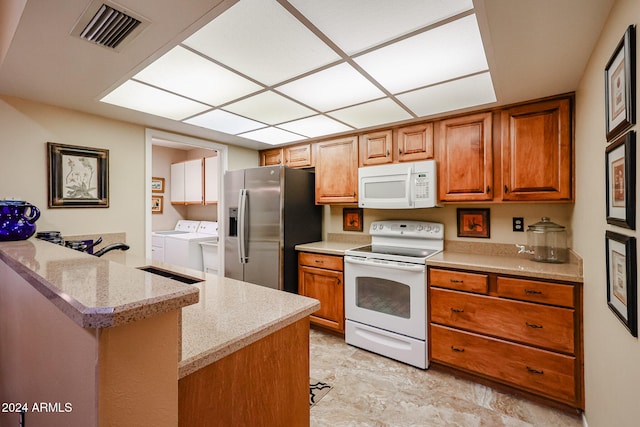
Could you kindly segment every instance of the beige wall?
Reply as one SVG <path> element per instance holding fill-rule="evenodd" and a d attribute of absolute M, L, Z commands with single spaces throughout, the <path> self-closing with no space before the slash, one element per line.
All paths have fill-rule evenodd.
<path fill-rule="evenodd" d="M 41 216 L 36 224 L 38 230 L 59 230 L 65 235 L 72 235 L 114 232 L 125 232 L 132 251 L 140 255 L 144 254 L 144 158 L 145 136 L 143 127 L 70 110 L 0 95 L 0 198 L 17 198 L 28 201 L 41 209 Z M 109 149 L 109 190 L 110 208 L 47 208 L 47 142 Z"/>
<path fill-rule="evenodd" d="M 608 308 L 606 296 L 605 231 L 612 230 L 627 235 L 639 237 L 638 232 L 607 225 L 605 206 L 605 117 L 604 68 L 627 27 L 640 21 L 640 3 L 636 0 L 618 0 L 614 6 L 586 69 L 577 91 L 576 148 L 577 197 L 572 220 L 572 229 L 581 231 L 574 233 L 574 247 L 584 260 L 584 310 L 586 417 L 589 427 L 628 426 L 638 426 L 640 413 L 640 342 L 629 333 Z"/>

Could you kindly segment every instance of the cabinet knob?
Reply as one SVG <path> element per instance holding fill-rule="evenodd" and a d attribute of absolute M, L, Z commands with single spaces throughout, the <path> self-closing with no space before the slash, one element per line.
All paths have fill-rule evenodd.
<path fill-rule="evenodd" d="M 387 156 L 388 158 L 390 153 L 391 155 L 391 153 L 388 149 L 387 152 Z"/>
<path fill-rule="evenodd" d="M 507 193 L 509 192 L 507 185 L 504 185 L 504 192 Z"/>
<path fill-rule="evenodd" d="M 491 189 L 490 191 L 490 186 L 488 185 L 486 189 L 486 192 L 489 193 L 490 193 Z"/>
<path fill-rule="evenodd" d="M 398 151 L 401 156 L 402 153 L 402 149 L 400 148 L 399 147 Z"/>

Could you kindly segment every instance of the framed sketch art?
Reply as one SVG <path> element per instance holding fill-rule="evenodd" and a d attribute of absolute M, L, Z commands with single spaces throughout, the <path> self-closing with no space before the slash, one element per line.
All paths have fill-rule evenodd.
<path fill-rule="evenodd" d="M 636 166 L 635 131 L 630 131 L 615 141 L 606 148 L 606 213 L 607 223 L 630 229 L 635 230 L 636 215 L 635 211 L 636 197 L 635 183 L 636 179 Z"/>
<path fill-rule="evenodd" d="M 607 303 L 609 307 L 634 337 L 638 337 L 637 324 L 637 281 L 636 238 L 620 234 L 610 231 L 606 231 L 606 255 L 607 287 Z"/>
<path fill-rule="evenodd" d="M 109 207 L 109 151 L 105 149 L 100 149 L 78 146 L 64 145 L 51 142 L 47 143 L 48 151 L 48 208 L 69 207 Z"/>
<path fill-rule="evenodd" d="M 625 33 L 605 67 L 606 120 L 606 133 L 607 141 L 613 140 L 622 132 L 635 123 L 635 75 L 636 71 L 635 56 L 635 29 L 633 25 L 628 27 Z"/>
<path fill-rule="evenodd" d="M 165 179 L 160 177 L 152 177 L 151 186 L 153 194 L 154 193 L 164 193 L 165 183 Z"/>

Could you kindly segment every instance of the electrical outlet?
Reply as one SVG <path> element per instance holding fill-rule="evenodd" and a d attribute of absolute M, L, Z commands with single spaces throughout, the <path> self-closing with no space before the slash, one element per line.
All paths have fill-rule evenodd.
<path fill-rule="evenodd" d="M 516 232 L 523 232 L 524 230 L 524 218 L 522 217 L 514 217 L 512 218 L 513 222 L 513 231 Z"/>

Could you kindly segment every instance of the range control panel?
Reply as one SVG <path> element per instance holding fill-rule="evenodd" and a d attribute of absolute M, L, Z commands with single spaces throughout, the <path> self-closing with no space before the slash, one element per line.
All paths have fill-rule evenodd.
<path fill-rule="evenodd" d="M 440 223 L 429 222 L 421 221 L 386 220 L 382 221 L 376 221 L 372 222 L 369 231 L 372 236 L 402 237 L 415 238 L 444 239 L 444 225 Z"/>

